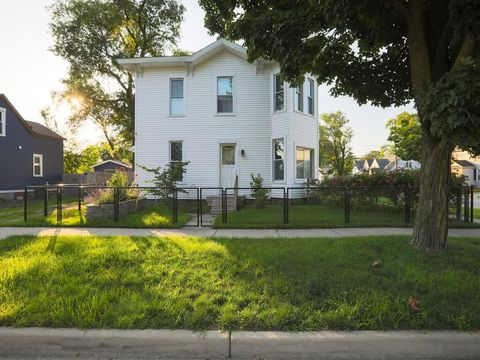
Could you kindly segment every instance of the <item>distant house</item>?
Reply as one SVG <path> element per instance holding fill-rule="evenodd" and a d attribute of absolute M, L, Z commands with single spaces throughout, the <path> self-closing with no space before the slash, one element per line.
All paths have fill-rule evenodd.
<path fill-rule="evenodd" d="M 453 160 L 451 167 L 451 171 L 459 175 L 463 175 L 465 178 L 467 184 L 472 186 L 479 187 L 480 185 L 480 164 L 471 161 L 465 160 Z"/>
<path fill-rule="evenodd" d="M 352 175 L 355 175 L 361 173 L 366 173 L 371 174 L 377 172 L 386 172 L 402 170 L 412 170 L 420 168 L 420 162 L 413 160 L 408 160 L 406 161 L 399 158 L 393 160 L 385 158 L 383 159 L 372 158 L 374 159 L 357 160 L 354 164 Z"/>
<path fill-rule="evenodd" d="M 5 95 L 0 94 L 0 155 L 2 166 L 0 173 L 0 193 L 19 192 L 26 186 L 33 185 L 56 184 L 62 182 L 63 168 L 63 137 L 44 126 L 38 123 L 25 120 L 15 108 Z"/>
<path fill-rule="evenodd" d="M 92 170 L 95 172 L 114 172 L 118 170 L 123 170 L 128 171 L 132 170 L 132 165 L 118 160 L 109 159 L 96 164 L 92 166 Z"/>

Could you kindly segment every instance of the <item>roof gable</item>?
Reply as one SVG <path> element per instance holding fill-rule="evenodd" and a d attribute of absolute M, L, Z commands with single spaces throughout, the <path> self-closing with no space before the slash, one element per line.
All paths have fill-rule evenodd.
<path fill-rule="evenodd" d="M 247 54 L 246 49 L 239 45 L 224 39 L 218 39 L 218 40 L 189 56 L 169 56 L 155 57 L 137 58 L 117 59 L 118 64 L 128 71 L 133 72 L 141 71 L 145 68 L 155 68 L 179 66 L 189 68 L 197 65 L 205 61 L 219 53 L 225 50 L 247 61 Z"/>
<path fill-rule="evenodd" d="M 43 125 L 39 123 L 25 120 L 21 114 L 17 110 L 4 94 L 0 94 L 0 98 L 4 101 L 9 110 L 14 113 L 15 116 L 18 120 L 25 128 L 31 135 L 36 136 L 48 138 L 58 140 L 66 140 L 65 138 Z"/>

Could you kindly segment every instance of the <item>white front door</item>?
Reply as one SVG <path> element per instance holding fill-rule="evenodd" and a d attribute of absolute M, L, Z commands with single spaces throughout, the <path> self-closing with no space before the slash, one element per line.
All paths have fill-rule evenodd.
<path fill-rule="evenodd" d="M 224 188 L 230 188 L 235 186 L 235 178 L 237 174 L 236 159 L 236 144 L 220 144 L 220 186 Z"/>

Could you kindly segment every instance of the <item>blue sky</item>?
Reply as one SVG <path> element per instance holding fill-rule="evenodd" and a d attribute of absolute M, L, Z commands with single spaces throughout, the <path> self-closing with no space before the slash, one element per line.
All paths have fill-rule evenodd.
<path fill-rule="evenodd" d="M 51 92 L 60 88 L 60 81 L 66 75 L 67 63 L 47 50 L 52 44 L 52 39 L 48 31 L 49 12 L 46 8 L 53 0 L 19 0 L 11 1 L 3 0 L 0 15 L 0 93 L 5 93 L 25 118 L 35 121 L 41 121 L 40 110 L 49 104 Z M 353 148 L 355 154 L 360 155 L 387 143 L 386 121 L 402 111 L 413 111 L 412 106 L 384 109 L 371 106 L 358 106 L 353 99 L 346 97 L 333 97 L 328 94 L 328 87 L 320 86 L 318 100 L 320 113 L 340 110 L 346 114 L 354 131 Z M 209 36 L 203 25 L 203 12 L 195 0 L 182 0 L 187 9 L 182 27 L 182 36 L 179 44 L 179 48 L 195 51 L 207 45 L 216 38 Z M 102 139 L 100 133 L 92 127 L 88 127 L 79 134 L 80 143 L 84 144 Z"/>

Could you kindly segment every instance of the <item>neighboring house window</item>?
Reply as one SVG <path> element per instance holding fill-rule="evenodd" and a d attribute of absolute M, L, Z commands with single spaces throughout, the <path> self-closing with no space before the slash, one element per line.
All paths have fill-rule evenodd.
<path fill-rule="evenodd" d="M 43 155 L 37 154 L 33 154 L 33 176 L 36 177 L 42 177 L 43 175 Z"/>
<path fill-rule="evenodd" d="M 308 93 L 307 97 L 308 103 L 308 113 L 311 115 L 315 114 L 314 113 L 314 92 L 315 94 L 314 87 L 314 80 L 310 79 L 308 79 Z"/>
<path fill-rule="evenodd" d="M 303 112 L 303 83 L 302 85 L 295 88 L 295 110 L 302 112 Z"/>
<path fill-rule="evenodd" d="M 309 179 L 313 178 L 313 150 L 308 148 L 300 147 L 296 146 L 296 179 Z"/>
<path fill-rule="evenodd" d="M 183 160 L 183 145 L 182 141 L 171 141 L 170 144 L 170 166 L 171 166 L 177 163 L 181 163 Z M 182 175 L 177 181 L 182 181 L 183 179 L 183 175 Z"/>
<path fill-rule="evenodd" d="M 284 83 L 281 78 L 279 74 L 275 74 L 274 77 L 274 110 L 276 111 L 280 111 L 284 109 Z"/>
<path fill-rule="evenodd" d="M 6 136 L 6 109 L 2 108 L 0 108 L 0 136 Z"/>
<path fill-rule="evenodd" d="M 233 113 L 233 77 L 217 77 L 217 113 Z"/>
<path fill-rule="evenodd" d="M 284 181 L 284 162 L 285 156 L 284 141 L 283 137 L 279 139 L 274 139 L 273 142 L 273 181 Z"/>
<path fill-rule="evenodd" d="M 184 100 L 184 79 L 170 79 L 170 115 L 184 115 L 185 111 Z"/>

